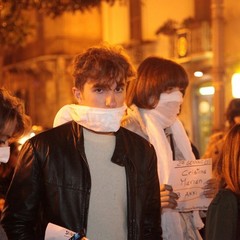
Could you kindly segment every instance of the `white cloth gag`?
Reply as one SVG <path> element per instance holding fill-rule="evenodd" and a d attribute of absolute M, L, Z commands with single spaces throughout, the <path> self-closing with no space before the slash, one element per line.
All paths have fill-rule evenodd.
<path fill-rule="evenodd" d="M 3 162 L 3 163 L 7 163 L 10 157 L 10 147 L 8 146 L 3 146 L 5 147 L 0 147 L 0 163 Z"/>
<path fill-rule="evenodd" d="M 87 106 L 80 105 L 74 104 L 69 104 L 71 105 L 66 105 L 61 108 L 56 115 L 54 121 L 53 128 L 67 122 L 72 121 L 72 120 L 85 127 L 96 132 L 116 132 L 120 127 L 121 119 L 126 109 L 125 105 L 121 107 L 117 108 L 95 108 Z"/>

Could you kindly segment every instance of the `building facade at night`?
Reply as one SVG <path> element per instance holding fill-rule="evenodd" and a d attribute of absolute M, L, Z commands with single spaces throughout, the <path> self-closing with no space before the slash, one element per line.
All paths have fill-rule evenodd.
<path fill-rule="evenodd" d="M 126 0 L 117 2 L 112 6 L 102 2 L 102 6 L 85 12 L 65 13 L 61 16 L 54 19 L 44 16 L 39 12 L 32 12 L 28 14 L 34 26 L 32 34 L 28 38 L 25 46 L 15 49 L 10 49 L 4 53 L 1 74 L 1 84 L 23 99 L 28 113 L 32 118 L 34 124 L 48 128 L 52 126 L 54 117 L 59 108 L 74 101 L 71 91 L 72 83 L 70 66 L 73 56 L 89 46 L 105 41 L 110 43 L 123 45 L 129 53 L 136 67 L 146 57 L 152 55 L 171 59 L 183 65 L 189 74 L 190 84 L 186 93 L 180 117 L 191 139 L 203 154 L 209 136 L 213 130 L 224 127 L 224 111 L 229 102 L 233 98 L 232 91 L 232 76 L 239 77 L 235 74 L 240 72 L 240 47 L 239 42 L 240 34 L 237 30 L 240 23 L 240 4 L 233 0 L 185 0 L 181 1 L 175 0 L 170 1 L 160 0 Z M 239 85 L 234 87 L 240 93 Z M 235 82 L 240 82 L 239 78 Z"/>

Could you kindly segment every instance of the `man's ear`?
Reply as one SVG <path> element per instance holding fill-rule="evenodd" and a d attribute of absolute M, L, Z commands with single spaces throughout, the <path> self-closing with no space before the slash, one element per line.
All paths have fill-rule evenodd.
<path fill-rule="evenodd" d="M 73 87 L 72 90 L 74 96 L 78 103 L 81 103 L 82 99 L 81 91 L 77 88 L 75 87 Z"/>

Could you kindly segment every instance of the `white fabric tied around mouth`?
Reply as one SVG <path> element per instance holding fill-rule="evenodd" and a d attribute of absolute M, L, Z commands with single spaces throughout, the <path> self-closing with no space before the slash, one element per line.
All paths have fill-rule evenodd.
<path fill-rule="evenodd" d="M 72 121 L 72 120 L 85 127 L 91 130 L 98 132 L 116 132 L 120 127 L 122 117 L 126 109 L 125 105 L 121 107 L 117 108 L 95 108 L 81 105 L 73 104 L 63 106 L 61 109 L 60 109 L 55 117 L 53 127 L 55 127 L 67 122 Z"/>

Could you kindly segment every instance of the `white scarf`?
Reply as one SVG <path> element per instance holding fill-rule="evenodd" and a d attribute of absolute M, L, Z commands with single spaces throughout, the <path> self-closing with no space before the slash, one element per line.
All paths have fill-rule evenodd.
<path fill-rule="evenodd" d="M 0 165 L 1 163 L 1 162 L 6 163 L 7 163 L 10 157 L 10 147 L 8 146 L 3 146 L 5 147 L 0 147 Z"/>
<path fill-rule="evenodd" d="M 177 118 L 180 108 L 182 101 L 182 94 L 180 91 L 176 91 L 169 94 L 165 93 L 161 93 L 159 102 L 155 109 L 148 110 L 144 109 L 139 109 L 142 116 L 146 126 L 146 131 L 150 141 L 153 145 L 156 151 L 159 164 L 158 165 L 158 170 L 159 178 L 161 183 L 168 183 L 172 161 L 172 151 L 169 143 L 165 135 L 164 128 L 171 127 L 174 139 L 176 144 L 186 160 L 191 160 L 195 159 L 194 155 L 192 152 L 191 145 L 185 130 L 181 122 Z"/>
<path fill-rule="evenodd" d="M 139 109 L 141 115 L 142 115 L 145 126 L 145 130 L 148 136 L 150 141 L 154 147 L 156 151 L 158 162 L 158 171 L 159 179 L 161 184 L 168 184 L 172 162 L 172 151 L 169 143 L 166 137 L 164 130 L 166 127 L 170 127 L 172 131 L 174 140 L 177 146 L 183 155 L 185 160 L 194 160 L 195 157 L 192 151 L 191 144 L 184 128 L 177 116 L 180 110 L 180 107 L 183 100 L 182 97 L 182 93 L 179 91 L 175 91 L 169 94 L 165 93 L 161 93 L 159 102 L 155 109 L 149 110 L 143 109 Z M 176 240 L 174 239 L 183 240 L 184 235 L 183 230 L 180 224 L 181 220 L 180 221 L 181 216 L 178 212 L 170 209 L 164 209 L 162 216 L 162 226 L 164 234 L 167 239 Z M 193 213 L 193 215 L 195 226 L 199 229 L 203 227 L 198 211 Z M 169 224 L 173 226 L 175 227 L 170 227 Z"/>
<path fill-rule="evenodd" d="M 53 127 L 58 126 L 62 124 L 73 120 L 79 124 L 87 128 L 96 132 L 116 132 L 120 127 L 121 119 L 126 109 L 125 105 L 121 107 L 117 108 L 95 108 L 81 105 L 71 104 L 70 105 L 66 105 L 61 108 L 56 115 L 54 120 Z"/>

